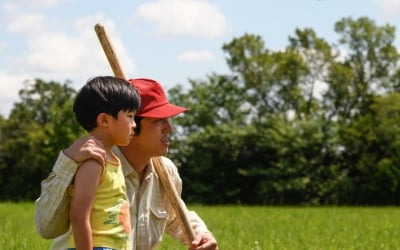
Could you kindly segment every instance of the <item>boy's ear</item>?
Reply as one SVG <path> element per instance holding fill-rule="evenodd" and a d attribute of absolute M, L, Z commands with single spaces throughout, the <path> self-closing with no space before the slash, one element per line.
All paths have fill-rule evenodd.
<path fill-rule="evenodd" d="M 109 125 L 109 121 L 110 117 L 108 114 L 104 113 L 100 113 L 97 117 L 97 123 L 98 127 L 107 127 Z"/>

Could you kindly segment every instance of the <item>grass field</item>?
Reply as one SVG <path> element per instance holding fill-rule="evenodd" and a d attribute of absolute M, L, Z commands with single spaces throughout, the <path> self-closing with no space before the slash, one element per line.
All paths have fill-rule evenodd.
<path fill-rule="evenodd" d="M 256 207 L 234 206 L 190 206 L 206 221 L 209 228 L 215 235 L 219 242 L 220 250 L 246 250 L 277 249 L 305 249 L 309 250 L 316 249 L 400 249 L 400 209 L 396 207 Z M 17 250 L 27 249 L 34 250 L 49 249 L 51 242 L 40 238 L 35 232 L 33 220 L 34 203 L 0 203 L 0 249 Z M 187 249 L 166 235 L 160 249 L 164 250 Z"/>

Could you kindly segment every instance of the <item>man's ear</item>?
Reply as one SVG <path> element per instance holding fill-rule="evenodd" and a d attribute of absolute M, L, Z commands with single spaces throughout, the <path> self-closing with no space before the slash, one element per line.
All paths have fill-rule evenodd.
<path fill-rule="evenodd" d="M 98 127 L 108 127 L 108 126 L 110 122 L 110 116 L 108 114 L 104 113 L 100 113 L 97 117 L 97 123 Z"/>

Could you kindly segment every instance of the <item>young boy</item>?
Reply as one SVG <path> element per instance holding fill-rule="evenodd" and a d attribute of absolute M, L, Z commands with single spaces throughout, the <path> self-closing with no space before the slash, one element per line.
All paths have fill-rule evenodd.
<path fill-rule="evenodd" d="M 129 210 L 129 204 L 126 194 L 126 189 L 120 161 L 111 150 L 114 145 L 121 146 L 128 145 L 136 127 L 134 116 L 140 105 L 140 97 L 135 89 L 126 81 L 112 76 L 101 76 L 89 80 L 78 93 L 74 103 L 73 109 L 77 121 L 96 141 L 100 141 L 104 144 L 106 162 L 104 167 L 100 162 L 90 159 L 80 164 L 73 181 L 69 189 L 69 193 L 72 197 L 71 202 L 70 218 L 73 234 L 69 242 L 68 249 L 88 250 L 97 249 L 131 249 L 129 238 L 131 230 Z"/>

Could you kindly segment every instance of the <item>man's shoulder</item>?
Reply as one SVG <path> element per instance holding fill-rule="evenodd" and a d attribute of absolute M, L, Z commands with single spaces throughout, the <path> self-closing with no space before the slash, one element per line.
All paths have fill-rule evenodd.
<path fill-rule="evenodd" d="M 163 164 L 166 169 L 167 167 L 168 172 L 171 174 L 178 175 L 178 171 L 177 167 L 172 160 L 167 157 L 163 156 L 161 156 L 162 164 Z"/>
<path fill-rule="evenodd" d="M 162 162 L 164 164 L 169 167 L 173 167 L 176 168 L 176 166 L 173 162 L 172 160 L 167 157 L 163 156 L 161 156 Z"/>

